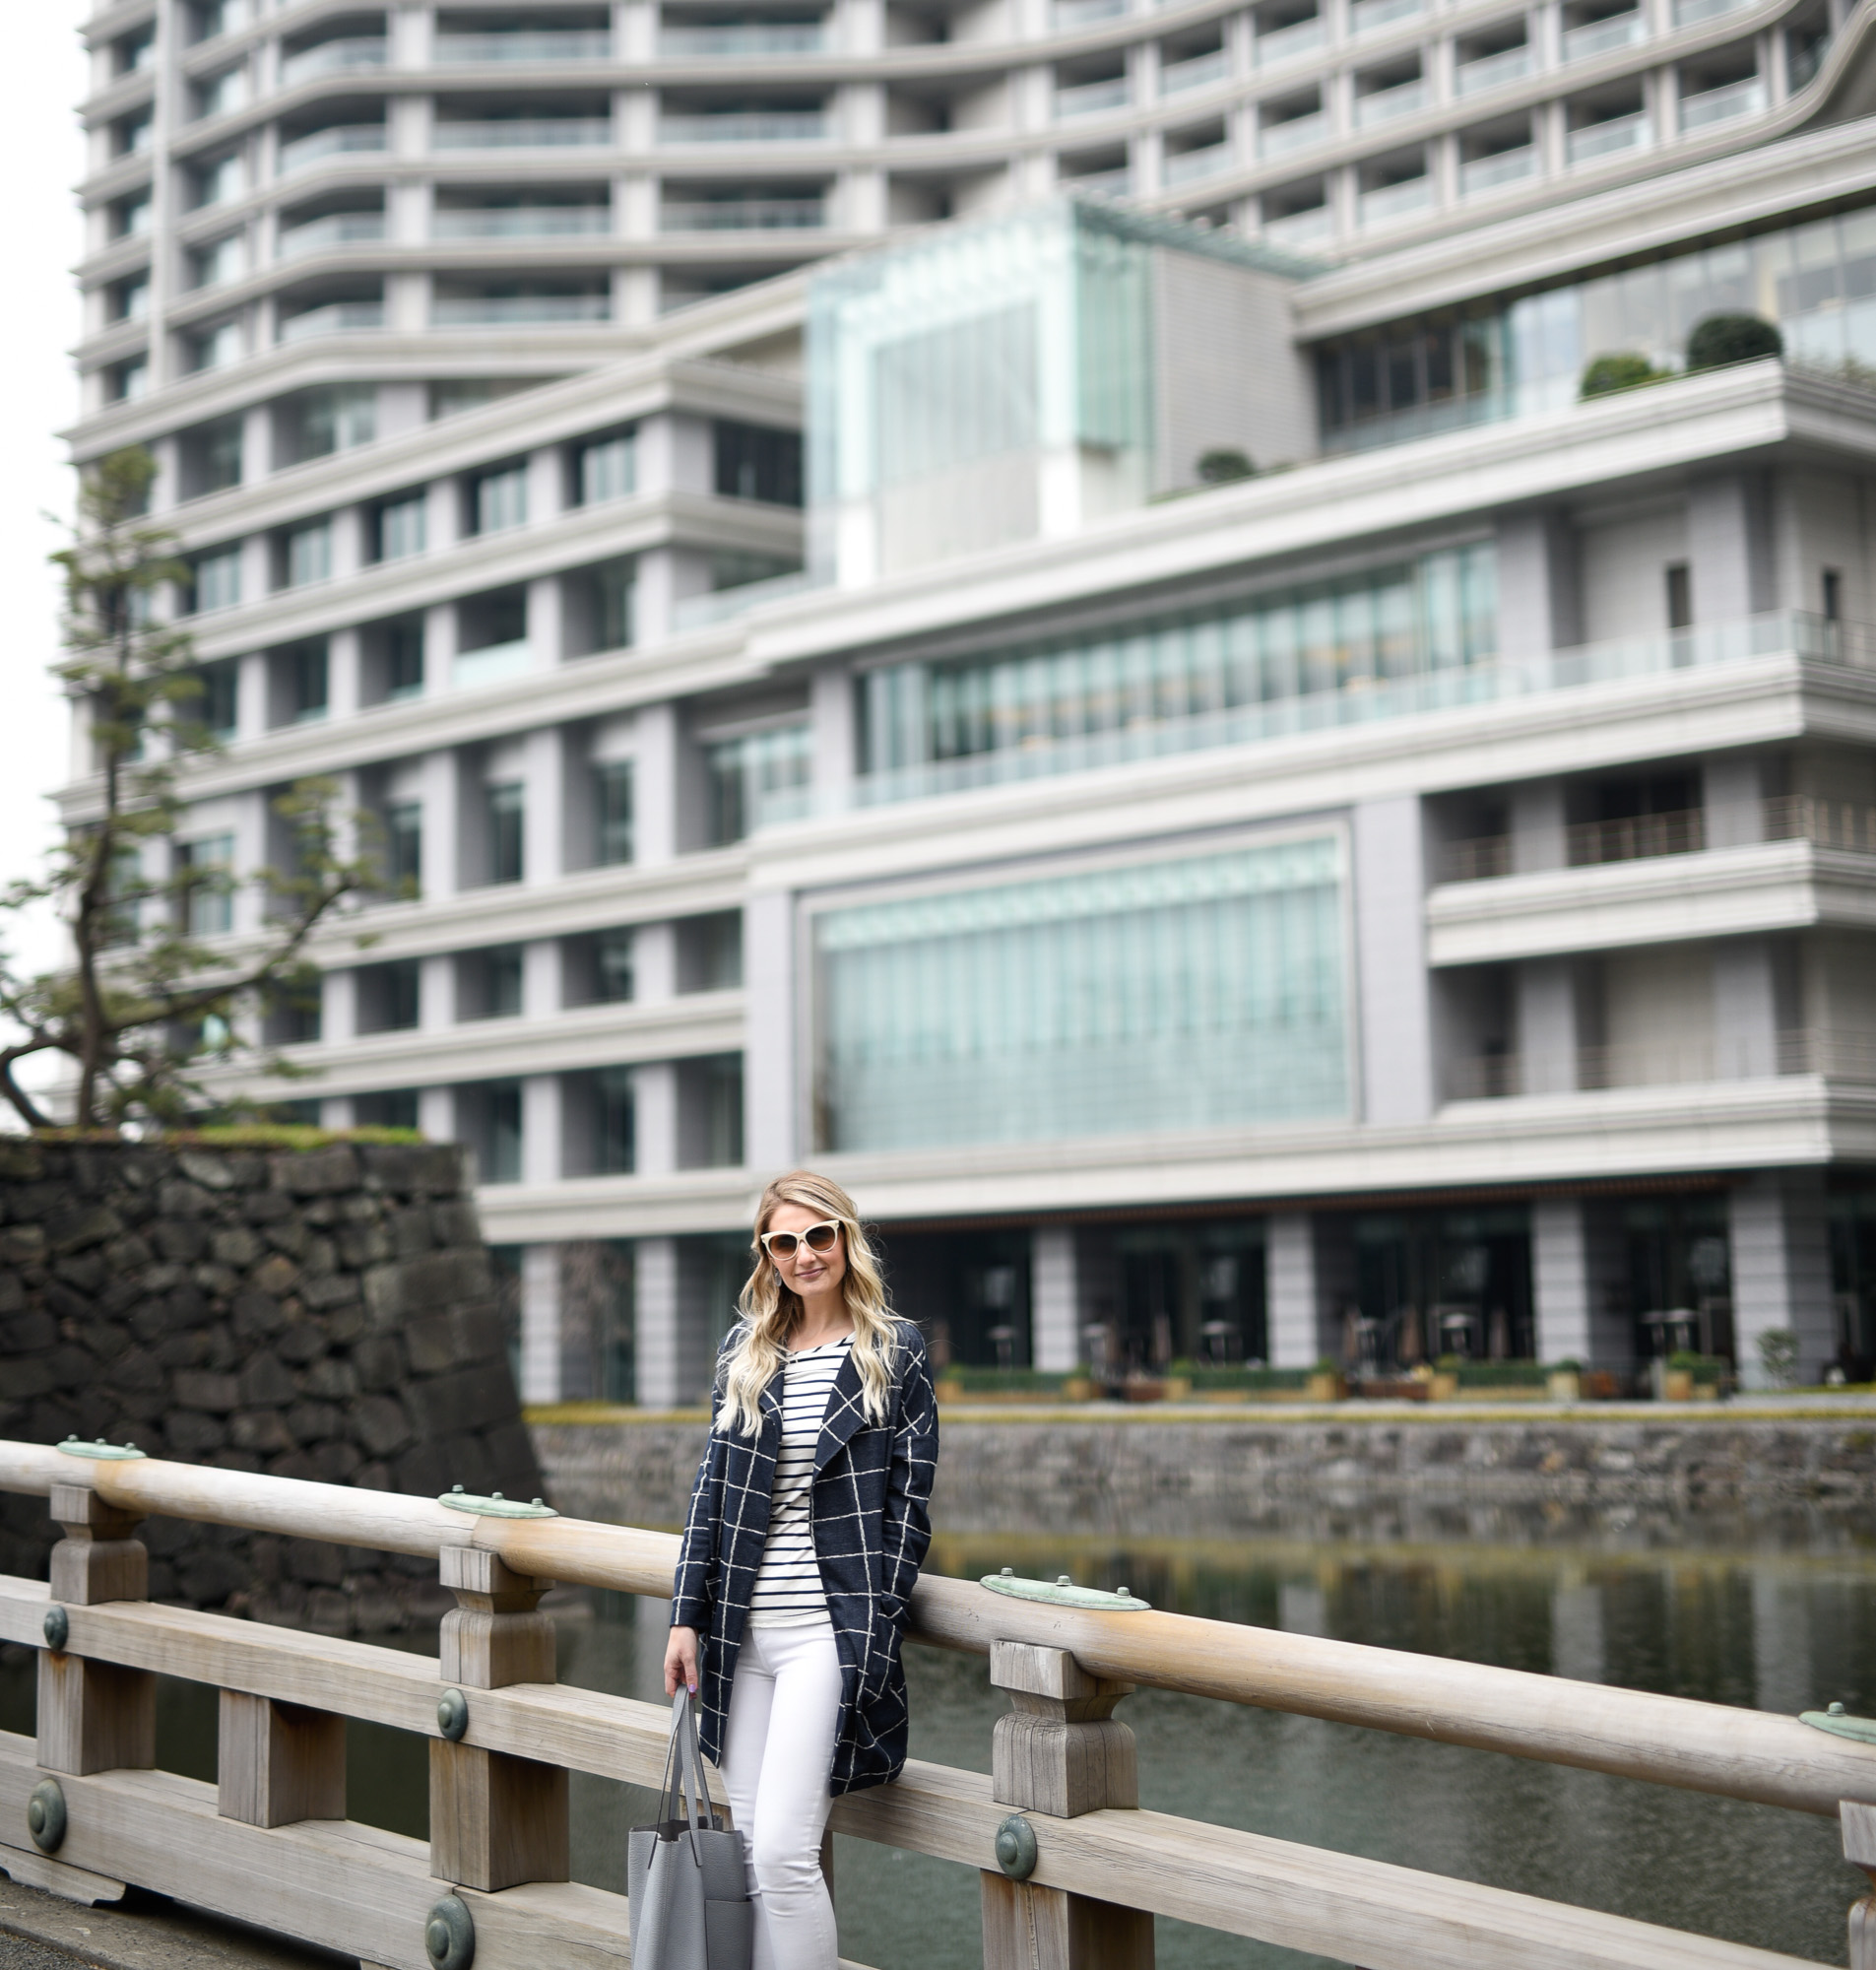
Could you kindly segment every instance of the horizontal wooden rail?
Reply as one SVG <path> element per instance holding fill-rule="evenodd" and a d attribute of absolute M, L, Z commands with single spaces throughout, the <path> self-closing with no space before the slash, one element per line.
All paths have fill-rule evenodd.
<path fill-rule="evenodd" d="M 987 1654 L 993 1641 L 1016 1641 L 1067 1651 L 1095 1675 L 1833 1816 L 1844 1800 L 1876 1804 L 1876 1751 L 1772 1714 L 1470 1663 L 1164 1612 L 1092 1612 L 1010 1600 L 968 1582 L 929 1576 L 920 1581 L 911 1606 L 911 1637 L 932 1645 Z M 676 1537 L 577 1520 L 471 1518 L 428 1499 L 151 1460 L 86 1463 L 44 1446 L 0 1442 L 0 1489 L 39 1494 L 84 1473 L 102 1499 L 123 1510 L 414 1554 L 466 1545 L 492 1551 L 518 1574 L 651 1596 L 670 1595 L 678 1548 Z"/>

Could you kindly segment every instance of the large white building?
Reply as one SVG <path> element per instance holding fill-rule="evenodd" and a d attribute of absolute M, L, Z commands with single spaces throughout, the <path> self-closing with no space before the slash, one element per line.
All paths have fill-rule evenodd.
<path fill-rule="evenodd" d="M 1211 1352 L 1298 1366 L 1344 1348 L 1576 1358 L 1622 1372 L 1677 1341 L 1754 1361 L 1760 1333 L 1793 1329 L 1807 1371 L 1876 1344 L 1876 137 L 1865 5 L 1373 0 L 1056 0 L 381 6 L 124 0 L 97 13 L 80 459 L 147 442 L 195 578 L 182 595 L 226 750 L 190 770 L 184 856 L 244 871 L 269 861 L 274 797 L 306 774 L 338 774 L 421 894 L 371 908 L 372 947 L 327 938 L 319 1018 L 270 1034 L 309 1066 L 325 1122 L 410 1122 L 477 1146 L 487 1233 L 515 1256 L 525 1396 L 693 1396 L 741 1275 L 754 1189 L 797 1159 L 838 1172 L 885 1229 L 897 1295 L 964 1362 L 1157 1362 Z M 1742 311 L 1779 324 L 1786 353 L 1579 402 L 1585 364 L 1626 351 L 1676 370 L 1701 320 Z M 97 796 L 79 732 L 64 811 L 80 821 Z"/>

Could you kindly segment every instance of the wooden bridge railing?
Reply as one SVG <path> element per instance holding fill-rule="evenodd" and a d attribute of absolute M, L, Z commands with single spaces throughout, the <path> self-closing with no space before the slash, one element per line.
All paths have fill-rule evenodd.
<path fill-rule="evenodd" d="M 0 1489 L 46 1496 L 62 1530 L 48 1584 L 0 1576 L 0 1639 L 39 1648 L 38 1739 L 0 1734 L 0 1866 L 19 1879 L 93 1900 L 131 1882 L 398 1970 L 619 1965 L 629 1961 L 624 1899 L 568 1880 L 567 1772 L 657 1784 L 669 1723 L 663 1706 L 557 1685 L 542 1594 L 552 1581 L 668 1597 L 678 1543 L 670 1536 L 566 1519 L 479 1516 L 423 1499 L 140 1459 L 107 1460 L 0 1441 Z M 1378 1970 L 1519 1964 L 1522 1970 L 1771 1970 L 1798 1959 L 1415 1871 L 1139 1809 L 1132 1734 L 1112 1713 L 1141 1683 L 1837 1816 L 1847 1859 L 1876 1874 L 1876 1748 L 1762 1713 L 1153 1611 L 1100 1612 L 1012 1600 L 968 1582 L 926 1578 L 913 1601 L 913 1639 L 989 1656 L 991 1679 L 1015 1705 L 997 1725 L 990 1776 L 912 1761 L 897 1784 L 836 1802 L 835 1829 L 980 1870 L 986 1970 L 1142 1970 L 1153 1961 L 1152 1916 L 1165 1915 Z M 444 1617 L 440 1660 L 149 1603 L 139 1523 L 159 1515 L 434 1558 L 459 1607 Z M 430 1839 L 427 1845 L 345 1819 L 344 1719 L 367 1719 L 430 1739 Z M 161 1672 L 222 1691 L 218 1785 L 154 1770 L 154 1676 Z M 1876 1970 L 1876 1897 L 1850 1913 L 1852 1970 Z"/>

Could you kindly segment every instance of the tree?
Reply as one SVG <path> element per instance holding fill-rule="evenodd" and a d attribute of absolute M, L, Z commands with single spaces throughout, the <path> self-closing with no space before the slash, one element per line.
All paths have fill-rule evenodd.
<path fill-rule="evenodd" d="M 1781 358 L 1783 351 L 1781 333 L 1773 323 L 1748 313 L 1720 313 L 1706 317 L 1692 330 L 1687 347 L 1687 368 L 1692 371 L 1769 358 Z"/>
<path fill-rule="evenodd" d="M 26 978 L 0 954 L 0 1009 L 18 1030 L 0 1047 L 0 1093 L 29 1128 L 48 1127 L 51 1118 L 18 1082 L 19 1062 L 47 1053 L 63 1056 L 75 1076 L 73 1120 L 81 1129 L 174 1125 L 207 1099 L 198 1075 L 204 1061 L 229 1059 L 248 1045 L 242 1028 L 304 1000 L 317 982 L 305 952 L 313 929 L 377 881 L 370 858 L 342 855 L 334 785 L 303 781 L 276 804 L 289 847 L 289 869 L 261 868 L 243 881 L 261 896 L 261 929 L 211 941 L 241 886 L 227 869 L 176 854 L 162 873 L 151 873 L 146 849 L 170 841 L 186 814 L 177 779 L 187 763 L 219 749 L 193 707 L 203 690 L 190 634 L 157 616 L 161 589 L 190 581 L 171 533 L 144 522 L 155 460 L 134 447 L 109 455 L 83 475 L 72 544 L 53 557 L 65 577 L 64 656 L 55 666 L 92 752 L 97 791 L 38 880 L 18 881 L 0 895 L 0 910 L 52 899 L 71 935 L 72 961 L 60 969 Z M 263 1070 L 291 1076 L 289 1064 L 269 1057 Z"/>

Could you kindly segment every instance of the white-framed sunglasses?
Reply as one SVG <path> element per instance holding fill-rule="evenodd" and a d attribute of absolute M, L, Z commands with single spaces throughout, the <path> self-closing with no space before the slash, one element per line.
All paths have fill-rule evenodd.
<path fill-rule="evenodd" d="M 841 1229 L 839 1220 L 821 1220 L 807 1227 L 800 1233 L 789 1231 L 771 1231 L 760 1234 L 760 1243 L 772 1260 L 784 1260 L 794 1257 L 803 1243 L 811 1252 L 818 1254 L 830 1252 L 839 1240 Z"/>

